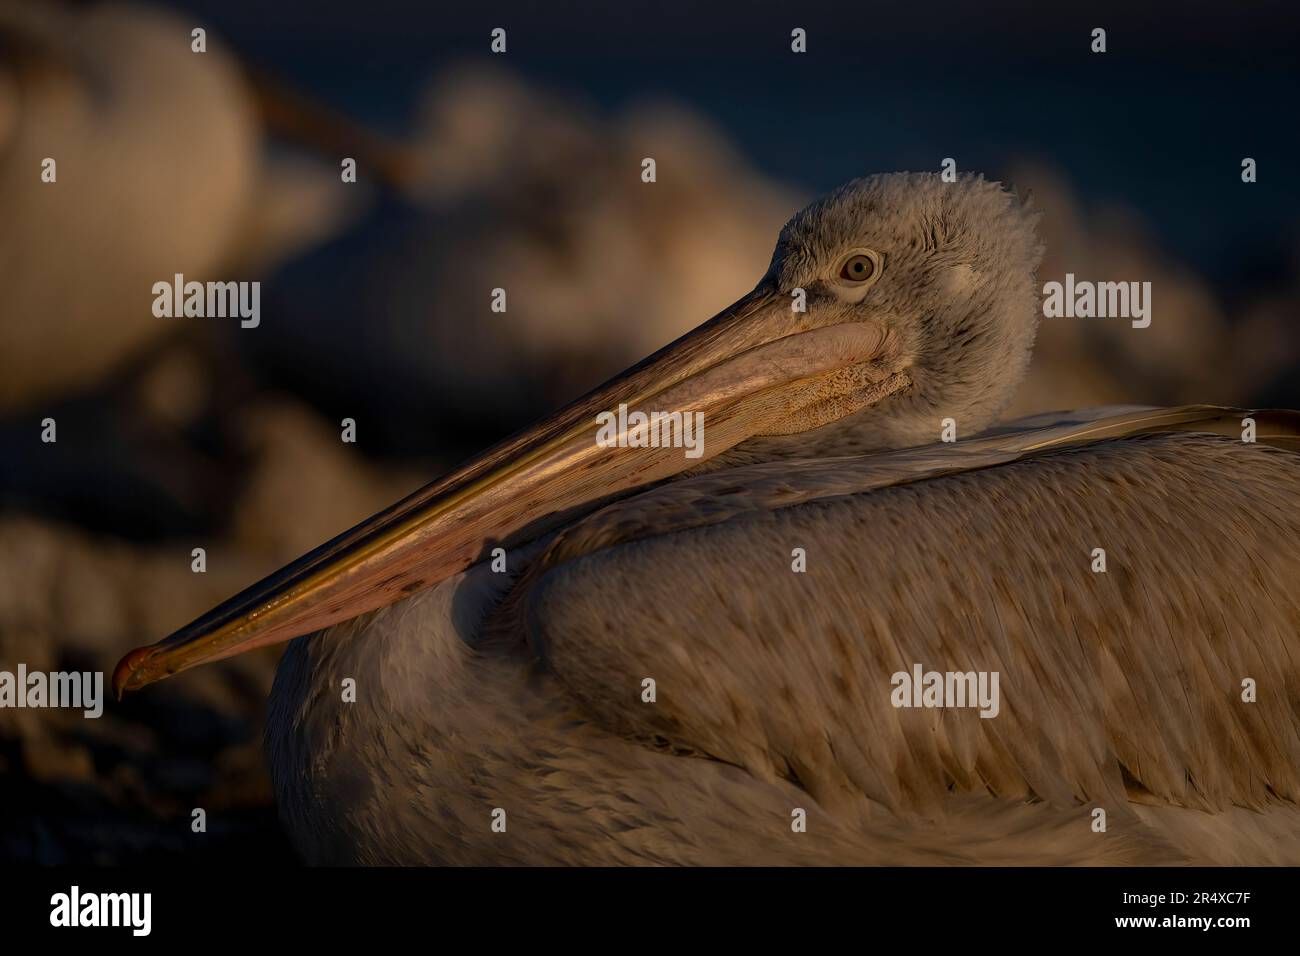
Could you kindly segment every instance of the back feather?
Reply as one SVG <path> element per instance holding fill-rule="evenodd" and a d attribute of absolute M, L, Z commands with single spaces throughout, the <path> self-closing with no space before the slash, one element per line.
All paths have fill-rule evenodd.
<path fill-rule="evenodd" d="M 656 747 L 685 750 L 744 767 L 761 778 L 792 780 L 832 810 L 865 799 L 903 815 L 942 819 L 960 793 L 1107 809 L 1113 819 L 1150 821 L 1159 808 L 1283 810 L 1293 828 L 1300 791 L 1300 587 L 1300 462 L 1296 413 L 1257 412 L 1258 444 L 1228 440 L 1213 433 L 1240 436 L 1243 411 L 1198 406 L 1068 421 L 969 441 L 852 459 L 757 465 L 675 482 L 603 509 L 561 534 L 523 578 L 493 627 L 522 627 L 535 651 L 585 712 L 606 728 Z M 981 719 L 973 709 L 894 709 L 889 678 L 916 663 L 931 671 L 999 671 L 1002 704 L 997 718 Z M 791 550 L 806 549 L 808 573 L 791 572 Z M 657 682 L 657 704 L 639 699 L 645 676 Z M 1091 571 L 1093 548 L 1107 551 L 1107 573 Z M 1247 677 L 1259 687 L 1257 703 L 1241 699 Z"/>

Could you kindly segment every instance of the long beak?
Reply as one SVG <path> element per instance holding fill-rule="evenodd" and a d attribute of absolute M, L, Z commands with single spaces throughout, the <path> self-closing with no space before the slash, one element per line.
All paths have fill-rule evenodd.
<path fill-rule="evenodd" d="M 844 416 L 908 384 L 895 366 L 894 336 L 875 321 L 820 325 L 811 313 L 793 312 L 790 299 L 766 281 L 713 319 L 554 415 L 509 439 L 256 584 L 160 642 L 128 653 L 116 667 L 112 682 L 118 695 L 191 667 L 299 636 L 387 605 L 472 566 L 496 548 L 521 544 L 604 502 L 692 468 L 751 437 L 804 431 Z M 696 447 L 665 447 L 663 426 L 654 432 L 632 413 L 681 413 L 681 422 L 703 422 L 703 431 L 692 436 Z"/>
<path fill-rule="evenodd" d="M 412 145 L 385 137 L 280 82 L 269 73 L 246 64 L 244 70 L 249 90 L 265 125 L 275 133 L 327 156 L 350 156 L 356 159 L 362 168 L 372 170 L 386 185 L 402 191 L 417 185 L 421 173 L 418 154 Z"/>

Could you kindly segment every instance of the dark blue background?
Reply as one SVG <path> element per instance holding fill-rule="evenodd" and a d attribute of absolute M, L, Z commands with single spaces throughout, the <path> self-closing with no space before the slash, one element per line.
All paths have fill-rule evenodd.
<path fill-rule="evenodd" d="M 403 132 L 423 81 L 448 64 L 486 56 L 492 27 L 508 29 L 507 65 L 526 77 L 608 109 L 640 97 L 666 95 L 697 108 L 724 129 L 761 170 L 814 194 L 874 170 L 936 168 L 942 156 L 997 178 L 1013 159 L 1043 160 L 1066 173 L 1087 202 L 1117 201 L 1146 215 L 1161 245 L 1189 263 L 1224 295 L 1293 275 L 1300 241 L 1300 182 L 1296 178 L 1299 7 L 1294 3 L 1151 4 L 951 3 L 748 2 L 728 4 L 520 2 L 451 5 L 373 0 L 361 3 L 182 0 L 171 7 L 191 11 L 250 60 L 380 129 Z M 1242 190 L 1239 176 L 1242 156 L 1257 158 L 1262 189 Z M 808 55 L 788 52 L 792 27 L 808 30 Z M 1108 30 L 1108 53 L 1090 53 L 1091 29 Z"/>

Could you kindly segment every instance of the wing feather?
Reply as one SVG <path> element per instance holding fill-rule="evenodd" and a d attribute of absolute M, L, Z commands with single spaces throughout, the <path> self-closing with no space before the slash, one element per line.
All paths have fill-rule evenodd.
<path fill-rule="evenodd" d="M 1297 414 L 1258 411 L 1259 443 L 1240 442 L 1242 411 L 1199 406 L 1069 420 L 951 445 L 860 458 L 750 466 L 679 481 L 605 508 L 561 534 L 526 574 L 502 612 L 595 722 L 651 746 L 678 747 L 744 767 L 761 778 L 793 780 L 830 809 L 866 800 L 903 814 L 941 815 L 962 792 L 1077 807 L 1101 806 L 1130 820 L 1139 805 L 1212 811 L 1293 806 L 1300 798 L 1300 508 Z M 899 709 L 890 703 L 891 676 L 918 663 L 926 670 L 1000 673 L 1001 712 L 987 720 L 972 709 Z M 793 573 L 790 553 L 806 549 L 808 573 Z M 1091 570 L 1093 548 L 1106 549 L 1107 573 Z M 646 677 L 656 680 L 657 701 L 641 700 Z M 1243 701 L 1243 680 L 1257 684 L 1257 701 Z"/>

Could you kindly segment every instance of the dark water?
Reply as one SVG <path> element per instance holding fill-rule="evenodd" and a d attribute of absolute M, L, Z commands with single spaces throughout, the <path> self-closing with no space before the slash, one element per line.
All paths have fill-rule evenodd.
<path fill-rule="evenodd" d="M 948 155 L 962 167 L 1001 176 L 1012 161 L 1039 160 L 1065 172 L 1088 202 L 1118 202 L 1147 216 L 1160 244 L 1184 260 L 1226 295 L 1291 274 L 1300 244 L 1300 184 L 1292 170 L 1300 140 L 1294 115 L 1300 82 L 1300 10 L 1288 3 L 1074 5 L 1021 2 L 896 4 L 828 3 L 506 3 L 455 9 L 385 0 L 365 3 L 239 0 L 182 0 L 173 7 L 193 12 L 252 60 L 380 128 L 402 131 L 423 81 L 446 65 L 488 55 L 489 33 L 497 25 L 508 30 L 508 53 L 496 59 L 528 78 L 610 109 L 639 98 L 668 97 L 696 108 L 722 127 L 761 170 L 810 192 L 820 192 L 856 175 L 891 169 L 933 169 Z M 1242 156 L 1255 157 L 1264 189 L 1242 189 L 1239 172 Z M 808 31 L 808 54 L 790 54 L 790 30 L 797 25 Z M 1091 30 L 1107 29 L 1107 53 L 1091 53 Z"/>

